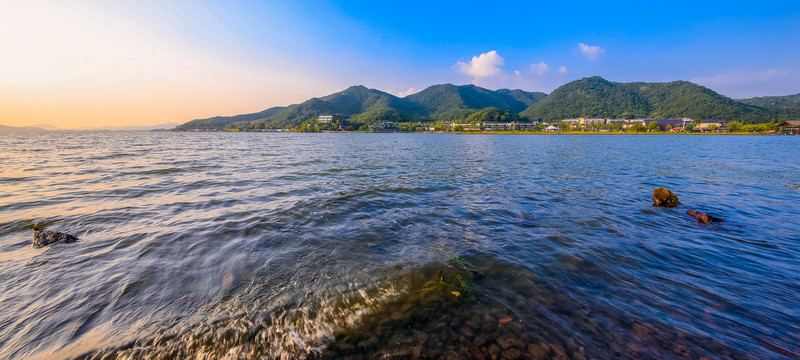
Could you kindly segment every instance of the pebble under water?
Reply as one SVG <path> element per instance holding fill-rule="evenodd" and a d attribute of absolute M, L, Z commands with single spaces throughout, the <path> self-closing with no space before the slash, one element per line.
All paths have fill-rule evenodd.
<path fill-rule="evenodd" d="M 795 156 L 800 137 L 780 136 L 336 134 L 106 132 L 51 132 L 0 136 L 0 359 L 800 359 L 800 160 Z M 79 241 L 31 248 L 33 227 L 74 234 Z M 653 207 L 651 196 L 654 187 L 668 187 L 682 203 L 676 208 Z M 725 220 L 704 225 L 686 213 L 690 208 Z"/>

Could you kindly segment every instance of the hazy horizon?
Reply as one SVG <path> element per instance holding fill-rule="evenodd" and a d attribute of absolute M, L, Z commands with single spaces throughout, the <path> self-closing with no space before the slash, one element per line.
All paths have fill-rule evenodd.
<path fill-rule="evenodd" d="M 799 44 L 785 40 L 800 36 L 800 4 L 793 2 L 754 3 L 673 3 L 670 7 L 648 4 L 527 4 L 440 3 L 362 4 L 357 2 L 263 3 L 218 4 L 205 0 L 186 5 L 148 1 L 132 4 L 81 0 L 67 3 L 43 1 L 0 4 L 0 38 L 8 50 L 0 60 L 0 124 L 19 127 L 45 123 L 64 128 L 139 125 L 143 126 L 217 116 L 249 113 L 319 97 L 359 84 L 403 96 L 439 83 L 474 84 L 491 89 L 512 88 L 549 93 L 560 85 L 588 76 L 600 76 L 616 82 L 644 81 L 648 82 L 691 81 L 733 98 L 788 95 L 800 92 Z"/>
<path fill-rule="evenodd" d="M 155 128 L 159 129 L 164 128 L 171 128 L 182 123 L 179 122 L 165 122 L 163 123 L 145 125 L 137 124 L 115 125 L 92 126 L 74 127 L 60 127 L 47 123 L 41 123 L 19 126 L 15 127 L 33 127 L 48 130 L 94 130 L 115 129 L 126 130 L 130 128 Z M 8 126 L 10 125 L 0 124 L 0 126 Z"/>

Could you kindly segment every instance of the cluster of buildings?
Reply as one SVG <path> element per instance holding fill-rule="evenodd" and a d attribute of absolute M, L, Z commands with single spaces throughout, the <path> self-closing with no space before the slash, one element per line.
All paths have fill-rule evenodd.
<path fill-rule="evenodd" d="M 696 131 L 725 131 L 727 122 L 720 120 L 700 120 L 698 124 L 692 119 L 688 118 L 664 119 L 647 118 L 633 119 L 614 119 L 592 118 L 576 118 L 572 119 L 564 119 L 560 123 L 576 126 L 590 127 L 593 125 L 607 125 L 622 124 L 622 128 L 626 129 L 640 123 L 645 127 L 650 126 L 654 121 L 658 126 L 660 131 L 684 131 L 687 125 L 692 125 Z"/>
<path fill-rule="evenodd" d="M 372 132 L 386 133 L 393 132 L 397 132 L 398 130 L 397 124 L 393 122 L 381 122 L 383 123 L 379 123 L 371 125 L 370 128 Z"/>
<path fill-rule="evenodd" d="M 653 118 L 631 119 L 582 118 L 574 118 L 572 119 L 564 119 L 558 122 L 551 123 L 545 122 L 541 123 L 535 122 L 531 123 L 521 122 L 499 123 L 478 123 L 474 124 L 464 123 L 446 123 L 450 130 L 473 131 L 530 131 L 536 126 L 540 124 L 544 125 L 543 131 L 550 132 L 555 132 L 562 131 L 564 126 L 577 127 L 581 127 L 585 129 L 591 129 L 592 127 L 607 128 L 611 125 L 618 124 L 622 129 L 626 129 L 640 123 L 644 128 L 649 126 L 654 122 L 658 125 L 659 131 L 684 131 L 687 125 L 692 125 L 696 131 L 724 131 L 727 124 L 725 121 L 717 120 L 702 120 L 698 123 L 689 118 L 673 119 L 657 119 Z"/>
<path fill-rule="evenodd" d="M 509 122 L 505 123 L 495 122 L 487 122 L 483 123 L 444 123 L 451 130 L 459 129 L 461 131 L 531 131 L 539 123 L 521 122 Z"/>

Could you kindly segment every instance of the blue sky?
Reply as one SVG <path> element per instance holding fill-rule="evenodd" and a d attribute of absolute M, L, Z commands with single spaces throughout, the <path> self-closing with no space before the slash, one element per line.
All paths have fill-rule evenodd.
<path fill-rule="evenodd" d="M 15 125 L 49 122 L 69 126 L 130 123 L 184 122 L 193 118 L 258 111 L 271 106 L 291 104 L 359 84 L 404 96 L 436 83 L 475 84 L 490 88 L 513 88 L 548 92 L 569 81 L 596 75 L 620 82 L 690 80 L 733 98 L 799 93 L 800 85 L 800 1 L 743 2 L 636 2 L 607 4 L 603 2 L 476 2 L 242 1 L 221 4 L 215 1 L 168 1 L 32 0 L 0 3 L 0 39 L 9 51 L 0 60 L 0 124 Z"/>
<path fill-rule="evenodd" d="M 331 7 L 325 14 L 350 32 L 328 34 L 321 42 L 332 54 L 341 49 L 358 55 L 354 62 L 366 62 L 362 67 L 351 69 L 351 76 L 378 87 L 409 88 L 419 89 L 433 82 L 475 82 L 490 87 L 515 87 L 548 92 L 565 82 L 586 76 L 599 75 L 615 81 L 654 81 L 693 80 L 704 83 L 729 96 L 781 95 L 800 92 L 800 2 L 666 2 L 651 4 L 633 3 L 609 5 L 604 2 L 522 2 L 497 4 L 482 2 L 396 3 L 372 2 L 368 5 L 350 0 Z M 475 78 L 459 72 L 458 61 L 466 62 L 492 50 L 504 61 L 495 75 Z M 580 43 L 598 49 L 594 57 L 580 51 Z M 567 69 L 562 75 L 554 71 L 563 66 Z M 531 71 L 531 64 L 538 64 L 536 71 Z"/>

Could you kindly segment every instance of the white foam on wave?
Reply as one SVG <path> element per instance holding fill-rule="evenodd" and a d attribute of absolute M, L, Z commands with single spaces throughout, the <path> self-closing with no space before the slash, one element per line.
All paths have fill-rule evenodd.
<path fill-rule="evenodd" d="M 290 309 L 278 315 L 271 325 L 262 331 L 261 335 L 268 348 L 274 350 L 273 354 L 277 355 L 281 359 L 292 359 L 305 358 L 311 355 L 320 355 L 335 339 L 335 335 L 346 329 L 358 327 L 364 317 L 374 313 L 384 304 L 394 301 L 409 290 L 388 283 L 381 287 L 377 287 L 368 291 L 356 283 L 348 283 L 348 291 L 339 293 L 335 296 L 323 298 L 314 306 L 303 306 Z"/>
<path fill-rule="evenodd" d="M 330 291 L 319 293 L 309 289 L 305 296 L 299 299 L 286 294 L 278 295 L 263 305 L 251 304 L 255 308 L 247 309 L 239 314 L 217 320 L 211 319 L 175 337 L 162 342 L 156 341 L 143 343 L 130 348 L 113 350 L 110 358 L 106 352 L 95 353 L 87 358 L 145 359 L 158 358 L 169 355 L 200 360 L 211 359 L 275 359 L 288 360 L 313 358 L 319 356 L 336 340 L 335 336 L 348 329 L 358 328 L 365 317 L 378 311 L 386 304 L 395 301 L 409 290 L 407 286 L 386 282 L 367 289 L 357 281 L 326 288 Z"/>

